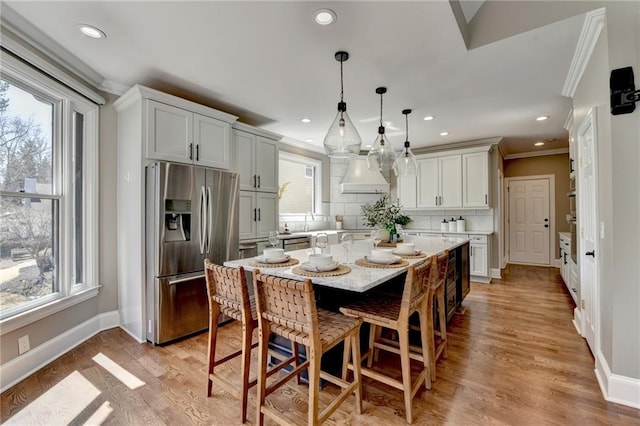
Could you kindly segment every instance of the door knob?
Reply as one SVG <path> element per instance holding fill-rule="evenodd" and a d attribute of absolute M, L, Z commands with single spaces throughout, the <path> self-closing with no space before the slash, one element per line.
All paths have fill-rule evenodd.
<path fill-rule="evenodd" d="M 585 255 L 595 257 L 595 250 L 591 250 L 593 251 L 587 251 L 585 254 Z"/>

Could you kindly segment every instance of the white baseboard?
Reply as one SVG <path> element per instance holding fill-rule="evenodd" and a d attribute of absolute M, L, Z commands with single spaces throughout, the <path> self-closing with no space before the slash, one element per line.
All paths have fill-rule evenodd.
<path fill-rule="evenodd" d="M 501 269 L 497 268 L 492 268 L 491 271 L 491 277 L 497 279 L 501 279 Z"/>
<path fill-rule="evenodd" d="M 640 379 L 632 378 L 611 373 L 610 369 L 607 362 L 602 353 L 599 350 L 596 357 L 596 366 L 595 371 L 596 377 L 604 397 L 607 401 L 628 406 L 635 408 L 640 409 Z"/>
<path fill-rule="evenodd" d="M 572 322 L 577 331 L 580 336 L 584 337 L 582 330 L 582 314 L 581 310 L 576 307 L 575 309 L 574 307 L 574 318 Z"/>
<path fill-rule="evenodd" d="M 556 268 L 560 268 L 562 263 L 561 264 L 561 259 L 553 259 L 551 262 L 551 266 L 555 267 Z"/>
<path fill-rule="evenodd" d="M 470 281 L 473 282 L 485 284 L 489 284 L 491 280 L 491 277 L 477 276 L 471 275 L 470 277 Z"/>
<path fill-rule="evenodd" d="M 118 311 L 111 311 L 96 316 L 76 326 L 40 345 L 0 366 L 0 393 L 14 385 L 93 336 L 101 331 L 119 326 L 119 315 Z"/>

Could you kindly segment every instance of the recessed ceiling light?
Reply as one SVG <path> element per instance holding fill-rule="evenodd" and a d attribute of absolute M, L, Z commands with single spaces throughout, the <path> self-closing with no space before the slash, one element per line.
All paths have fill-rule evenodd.
<path fill-rule="evenodd" d="M 365 145 L 366 148 L 370 148 L 373 146 L 369 144 L 370 145 Z"/>
<path fill-rule="evenodd" d="M 549 138 L 545 141 L 550 142 L 554 142 L 558 139 L 554 138 Z"/>
<path fill-rule="evenodd" d="M 329 25 L 335 22 L 337 18 L 337 16 L 335 12 L 329 9 L 320 9 L 314 12 L 314 18 L 317 24 L 325 26 Z"/>
<path fill-rule="evenodd" d="M 540 116 L 536 118 L 536 121 L 544 121 L 548 119 L 550 117 L 548 116 Z"/>
<path fill-rule="evenodd" d="M 427 115 L 429 116 L 425 116 L 423 119 L 426 121 L 430 121 L 434 119 L 435 117 L 431 115 Z"/>
<path fill-rule="evenodd" d="M 303 118 L 300 120 L 304 123 L 310 123 L 311 121 L 311 119 L 307 118 Z"/>
<path fill-rule="evenodd" d="M 314 141 L 315 140 L 311 138 L 307 138 L 306 140 L 305 138 L 305 142 L 309 143 L 313 143 Z"/>
<path fill-rule="evenodd" d="M 95 39 L 106 38 L 106 34 L 101 30 L 98 28 L 91 25 L 85 24 L 79 24 L 79 28 L 82 33 L 87 36 Z"/>
<path fill-rule="evenodd" d="M 440 133 L 441 136 L 445 136 L 449 135 L 449 132 L 445 131 Z"/>
<path fill-rule="evenodd" d="M 539 141 L 541 142 L 537 142 L 533 145 L 536 146 L 541 146 L 545 145 L 545 142 Z"/>

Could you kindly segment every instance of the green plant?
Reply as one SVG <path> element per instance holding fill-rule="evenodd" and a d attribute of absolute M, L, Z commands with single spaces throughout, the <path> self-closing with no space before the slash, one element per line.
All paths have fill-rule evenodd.
<path fill-rule="evenodd" d="M 388 230 L 391 235 L 396 235 L 396 224 L 406 225 L 412 221 L 412 219 L 401 213 L 402 208 L 400 205 L 392 203 L 390 200 L 389 194 L 383 194 L 380 199 L 373 203 L 366 203 L 360 207 L 364 219 L 363 222 L 366 226 L 373 227 L 382 227 Z"/>

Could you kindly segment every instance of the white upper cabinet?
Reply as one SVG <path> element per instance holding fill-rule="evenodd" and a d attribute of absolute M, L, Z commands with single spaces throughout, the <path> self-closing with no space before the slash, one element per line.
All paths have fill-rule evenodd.
<path fill-rule="evenodd" d="M 407 209 L 445 209 L 484 208 L 489 207 L 489 147 L 485 146 L 460 150 L 418 155 L 418 177 L 398 177 L 398 187 L 397 192 L 400 204 Z"/>
<path fill-rule="evenodd" d="M 480 152 L 476 153 L 462 154 L 462 175 L 463 173 L 462 187 L 463 201 L 462 206 L 466 208 L 470 208 L 489 207 L 489 173 L 488 169 L 489 165 L 488 152 Z"/>
<path fill-rule="evenodd" d="M 119 99 L 121 106 L 137 101 L 142 108 L 143 126 L 143 145 L 145 149 L 145 158 L 150 159 L 177 162 L 228 170 L 231 165 L 231 125 L 238 117 L 196 103 L 145 87 L 137 85 Z"/>
<path fill-rule="evenodd" d="M 403 208 L 408 209 L 415 209 L 417 206 L 417 176 L 400 176 L 397 181 L 398 185 L 398 195 L 399 201 Z"/>
<path fill-rule="evenodd" d="M 418 208 L 454 208 L 461 207 L 462 203 L 461 186 L 461 159 L 460 155 L 447 155 L 447 156 L 427 158 L 419 160 L 418 193 Z"/>
<path fill-rule="evenodd" d="M 242 190 L 277 193 L 278 189 L 278 148 L 277 141 L 239 129 L 233 129 L 234 165 L 234 171 L 239 174 L 240 188 Z"/>
<path fill-rule="evenodd" d="M 147 158 L 170 161 L 183 162 L 192 162 L 193 122 L 193 113 L 180 108 L 158 102 L 151 100 L 147 100 L 147 122 L 148 124 L 146 153 Z"/>
<path fill-rule="evenodd" d="M 193 164 L 222 169 L 230 169 L 230 135 L 231 127 L 230 123 L 170 105 L 152 100 L 147 100 L 147 123 L 148 127 L 147 142 L 147 158 Z"/>
<path fill-rule="evenodd" d="M 417 190 L 418 194 L 417 207 L 422 208 L 435 208 L 439 206 L 439 199 L 440 195 L 439 182 L 440 181 L 438 163 L 438 157 L 417 160 L 418 162 L 418 177 Z"/>
<path fill-rule="evenodd" d="M 462 203 L 461 170 L 461 155 L 449 155 L 451 156 L 440 157 L 438 158 L 439 174 L 440 200 L 438 207 L 445 208 L 460 207 Z"/>
<path fill-rule="evenodd" d="M 198 114 L 194 114 L 194 141 L 195 149 L 194 164 L 221 169 L 229 169 L 231 165 L 230 162 L 230 140 L 231 124 L 206 116 Z"/>

